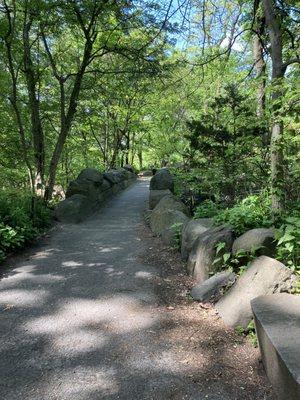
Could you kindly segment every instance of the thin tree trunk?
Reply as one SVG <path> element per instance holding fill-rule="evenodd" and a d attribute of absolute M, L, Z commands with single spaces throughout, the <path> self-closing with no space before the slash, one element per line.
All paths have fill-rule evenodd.
<path fill-rule="evenodd" d="M 31 49 L 29 36 L 32 23 L 32 19 L 28 15 L 28 4 L 26 3 L 24 24 L 23 29 L 23 46 L 24 52 L 23 56 L 24 62 L 24 71 L 26 80 L 31 120 L 31 129 L 33 141 L 35 165 L 34 185 L 36 192 L 41 194 L 43 190 L 44 182 L 45 149 L 44 148 L 44 135 L 40 115 L 40 107 L 39 100 L 37 96 L 36 83 L 37 83 L 36 74 L 31 55 Z"/>
<path fill-rule="evenodd" d="M 142 149 L 139 149 L 138 152 L 139 165 L 139 169 L 142 170 L 143 168 L 143 156 Z"/>
<path fill-rule="evenodd" d="M 257 98 L 257 108 L 256 113 L 259 118 L 263 118 L 265 113 L 265 94 L 266 78 L 265 74 L 266 70 L 266 64 L 264 60 L 263 47 L 259 36 L 255 33 L 253 40 L 253 53 L 254 61 L 255 65 L 256 77 L 258 81 Z"/>
<path fill-rule="evenodd" d="M 273 104 L 271 135 L 271 144 L 270 148 L 271 152 L 271 179 L 272 201 L 272 210 L 274 218 L 280 213 L 284 207 L 284 203 L 283 182 L 284 178 L 283 163 L 283 150 L 282 146 L 283 124 L 279 109 L 280 109 L 280 99 L 282 96 L 282 80 L 285 73 L 285 69 L 283 61 L 282 37 L 281 18 L 277 11 L 273 0 L 262 0 L 263 4 L 265 18 L 269 33 L 271 47 L 272 69 L 272 77 L 273 91 L 272 96 Z"/>
<path fill-rule="evenodd" d="M 255 69 L 256 73 L 256 77 L 258 81 L 257 96 L 257 105 L 256 112 L 257 116 L 261 122 L 265 125 L 265 120 L 266 114 L 265 116 L 266 100 L 265 92 L 266 86 L 266 64 L 264 58 L 264 51 L 260 36 L 255 34 L 253 38 L 253 52 Z M 264 146 L 268 146 L 270 143 L 270 138 L 269 129 L 267 128 L 263 131 L 262 142 Z M 263 32 L 263 27 L 265 23 L 261 22 L 260 34 L 264 33 Z"/>
<path fill-rule="evenodd" d="M 8 69 L 11 77 L 12 85 L 11 95 L 9 100 L 14 111 L 15 116 L 19 134 L 20 142 L 22 150 L 22 154 L 24 162 L 28 170 L 30 186 L 33 193 L 34 191 L 34 176 L 33 172 L 32 167 L 29 160 L 28 155 L 25 136 L 25 131 L 20 109 L 19 105 L 17 87 L 17 73 L 14 66 L 13 56 L 12 43 L 14 36 L 14 30 L 16 14 L 16 9 L 14 1 L 12 4 L 12 8 L 9 8 L 8 4 L 4 0 L 4 8 L 6 16 L 8 27 L 7 33 L 5 34 L 4 39 L 8 63 Z"/>

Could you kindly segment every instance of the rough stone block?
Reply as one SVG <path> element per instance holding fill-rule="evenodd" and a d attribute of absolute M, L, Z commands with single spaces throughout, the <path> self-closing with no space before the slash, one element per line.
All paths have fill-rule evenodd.
<path fill-rule="evenodd" d="M 252 318 L 251 301 L 259 296 L 275 293 L 284 292 L 288 292 L 292 290 L 295 284 L 294 276 L 291 270 L 278 261 L 266 256 L 261 256 L 254 260 L 248 268 L 241 276 L 234 285 L 220 300 L 216 305 L 217 311 L 222 318 L 226 325 L 234 328 L 239 327 L 246 329 Z"/>
<path fill-rule="evenodd" d="M 83 170 L 82 170 L 78 176 L 77 179 L 79 180 L 84 179 L 82 180 L 87 180 L 99 185 L 101 185 L 103 181 L 103 175 L 101 172 L 94 168 L 87 168 Z"/>
<path fill-rule="evenodd" d="M 194 299 L 202 302 L 211 301 L 217 301 L 220 297 L 222 295 L 222 291 L 226 288 L 230 287 L 234 283 L 236 279 L 236 275 L 230 271 L 225 271 L 218 273 L 213 276 L 202 283 L 195 286 L 191 291 L 191 295 Z"/>
<path fill-rule="evenodd" d="M 155 209 L 151 214 L 150 219 L 150 226 L 153 233 L 160 236 L 164 234 L 166 241 L 168 240 L 166 230 L 170 229 L 175 224 L 183 224 L 187 222 L 189 218 L 185 214 L 180 211 L 168 209 L 159 213 L 155 213 Z"/>
<path fill-rule="evenodd" d="M 185 204 L 179 199 L 176 196 L 172 195 L 167 195 L 162 198 L 154 209 L 154 213 L 160 213 L 169 210 L 179 211 L 189 216 L 190 214 L 189 210 Z"/>
<path fill-rule="evenodd" d="M 107 199 L 121 190 L 126 188 L 136 179 L 136 175 L 130 171 L 120 167 L 118 170 L 112 170 L 103 174 L 95 169 L 91 168 L 87 168 L 80 173 L 76 179 L 70 183 L 66 193 L 66 200 L 58 204 L 55 211 L 56 218 L 62 222 L 81 222 L 86 216 L 90 215 L 96 210 L 100 208 Z"/>
<path fill-rule="evenodd" d="M 235 255 L 238 251 L 243 250 L 249 253 L 253 249 L 259 248 L 257 253 L 260 255 L 274 256 L 276 248 L 276 244 L 274 232 L 274 228 L 255 228 L 257 229 L 252 229 L 246 232 L 235 240 L 233 244 L 232 251 Z"/>
<path fill-rule="evenodd" d="M 255 299 L 251 302 L 259 344 L 262 356 L 263 363 L 268 377 L 279 400 L 296 400 L 300 399 L 300 296 L 288 294 L 276 294 L 274 295 L 262 296 Z"/>
<path fill-rule="evenodd" d="M 164 190 L 168 189 L 172 192 L 174 192 L 174 182 L 173 177 L 169 171 L 168 169 L 164 168 L 155 173 L 150 182 L 150 190 Z"/>
<path fill-rule="evenodd" d="M 210 228 L 213 224 L 213 220 L 209 218 L 203 218 L 196 220 L 192 219 L 184 226 L 182 231 L 181 250 L 181 256 L 184 261 L 188 260 L 189 255 L 196 240 L 199 236 Z"/>
<path fill-rule="evenodd" d="M 149 199 L 149 209 L 151 210 L 155 208 L 156 206 L 164 196 L 170 195 L 172 194 L 170 190 L 168 189 L 164 190 L 150 190 Z"/>
<path fill-rule="evenodd" d="M 188 273 L 194 277 L 198 283 L 204 282 L 212 273 L 216 273 L 221 265 L 213 263 L 216 257 L 216 247 L 219 242 L 224 242 L 225 246 L 221 253 L 217 256 L 221 256 L 223 252 L 228 252 L 231 250 L 232 242 L 232 230 L 223 226 L 213 228 L 209 229 L 200 235 L 198 237 L 194 243 L 188 259 L 187 268 Z"/>
<path fill-rule="evenodd" d="M 78 223 L 82 221 L 94 211 L 93 205 L 85 195 L 79 194 L 75 194 L 70 197 L 60 202 L 57 206 L 55 210 L 54 215 L 56 219 L 62 222 L 74 223 Z"/>

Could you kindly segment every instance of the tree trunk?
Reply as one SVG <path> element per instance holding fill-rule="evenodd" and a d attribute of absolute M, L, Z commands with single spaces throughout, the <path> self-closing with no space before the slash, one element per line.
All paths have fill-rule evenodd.
<path fill-rule="evenodd" d="M 26 7 L 25 14 L 25 19 L 23 29 L 23 44 L 24 52 L 23 56 L 24 64 L 24 71 L 26 79 L 26 83 L 28 94 L 29 105 L 31 121 L 31 128 L 33 143 L 35 164 L 34 183 L 35 191 L 40 194 L 42 194 L 44 183 L 45 150 L 44 147 L 44 135 L 40 115 L 40 107 L 39 100 L 37 96 L 36 83 L 37 83 L 36 74 L 32 60 L 31 53 L 31 48 L 29 36 L 32 23 L 31 19 L 28 20 L 28 10 Z"/>
<path fill-rule="evenodd" d="M 60 131 L 55 147 L 54 151 L 51 158 L 49 170 L 49 176 L 45 193 L 44 197 L 45 201 L 49 201 L 52 195 L 55 182 L 58 164 L 68 135 L 70 131 L 74 116 L 76 112 L 77 104 L 81 88 L 83 77 L 87 66 L 89 62 L 93 46 L 93 42 L 87 40 L 81 65 L 79 70 L 75 77 L 75 80 L 71 92 L 67 114 L 65 112 L 65 94 L 64 85 L 65 81 L 60 80 L 60 87 L 61 97 L 60 101 L 61 115 L 61 126 Z"/>
<path fill-rule="evenodd" d="M 15 22 L 15 16 L 16 10 L 14 6 L 12 10 L 8 7 L 7 2 L 4 2 L 4 8 L 8 25 L 8 30 L 4 37 L 4 41 L 7 55 L 8 68 L 11 78 L 11 94 L 9 100 L 14 112 L 19 135 L 23 158 L 28 171 L 29 178 L 31 191 L 34 192 L 34 174 L 29 160 L 26 142 L 25 134 L 25 130 L 19 104 L 17 88 L 18 83 L 17 80 L 17 74 L 14 66 L 13 55 L 12 42 L 15 34 L 14 30 Z"/>
<path fill-rule="evenodd" d="M 273 0 L 262 0 L 265 18 L 268 29 L 271 47 L 272 69 L 272 81 L 273 87 L 272 98 L 273 102 L 271 136 L 271 144 L 270 148 L 271 152 L 271 179 L 272 201 L 272 211 L 274 218 L 283 210 L 284 206 L 283 179 L 284 181 L 282 140 L 283 132 L 283 123 L 280 114 L 280 99 L 282 96 L 282 80 L 285 73 L 285 69 L 283 61 L 281 17 L 277 11 Z"/>
<path fill-rule="evenodd" d="M 125 136 L 126 140 L 126 144 L 125 157 L 125 164 L 129 164 L 129 160 L 130 144 L 130 133 L 127 133 Z"/>
<path fill-rule="evenodd" d="M 139 169 L 142 170 L 143 168 L 143 156 L 142 149 L 139 149 L 138 152 L 139 165 Z"/>
<path fill-rule="evenodd" d="M 264 60 L 263 49 L 262 43 L 259 36 L 255 33 L 253 40 L 253 53 L 254 61 L 255 65 L 256 77 L 258 81 L 257 98 L 257 108 L 256 112 L 258 117 L 261 119 L 264 117 L 265 111 L 265 93 L 266 79 L 265 75 L 266 69 L 266 64 Z"/>

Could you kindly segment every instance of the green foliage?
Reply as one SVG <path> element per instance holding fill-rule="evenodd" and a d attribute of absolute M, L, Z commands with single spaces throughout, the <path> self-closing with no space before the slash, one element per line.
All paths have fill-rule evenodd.
<path fill-rule="evenodd" d="M 38 234 L 42 232 L 51 225 L 51 212 L 40 198 L 34 197 L 29 193 L 20 193 L 17 191 L 2 191 L 0 195 L 0 261 L 2 261 L 8 253 L 22 247 L 27 243 L 33 240 Z"/>
<path fill-rule="evenodd" d="M 255 328 L 254 320 L 252 320 L 248 325 L 246 329 L 240 326 L 236 327 L 235 331 L 236 331 L 237 334 L 241 336 L 245 336 L 249 339 L 254 348 L 258 347 L 258 341 Z"/>
<path fill-rule="evenodd" d="M 175 245 L 174 247 L 179 249 L 180 247 L 181 241 L 182 229 L 183 223 L 174 223 L 171 227 L 175 234 Z"/>
<path fill-rule="evenodd" d="M 171 167 L 170 170 L 174 177 L 174 191 L 175 195 L 180 196 L 184 190 L 190 191 L 194 191 L 198 190 L 198 192 L 201 188 L 200 185 L 201 179 L 200 181 L 199 176 L 200 172 L 195 169 L 189 170 L 187 170 L 183 168 L 179 168 Z"/>
<path fill-rule="evenodd" d="M 196 208 L 194 216 L 195 219 L 200 218 L 208 218 L 215 217 L 218 213 L 220 210 L 217 204 L 214 202 L 210 200 L 205 200 Z"/>
<path fill-rule="evenodd" d="M 249 252 L 242 250 L 238 251 L 235 255 L 229 252 L 224 252 L 226 246 L 225 242 L 219 242 L 216 246 L 216 256 L 213 262 L 213 265 L 219 265 L 221 270 L 228 270 L 234 271 L 240 275 L 247 269 L 249 265 L 257 256 L 257 252 L 260 248 L 254 248 Z"/>
<path fill-rule="evenodd" d="M 290 267 L 294 271 L 296 271 L 300 276 L 300 216 L 296 216 L 294 217 L 289 217 L 285 219 L 280 227 L 276 231 L 276 239 L 278 240 L 276 258 L 281 261 L 286 265 Z"/>
<path fill-rule="evenodd" d="M 189 130 L 186 135 L 190 147 L 193 151 L 193 161 L 194 165 L 201 154 L 210 162 L 205 165 L 206 169 L 214 170 L 213 179 L 218 188 L 217 190 L 222 196 L 225 203 L 232 204 L 240 195 L 245 196 L 245 190 L 251 190 L 251 184 L 255 184 L 259 183 L 253 161 L 260 165 L 262 149 L 261 142 L 265 128 L 257 118 L 253 106 L 253 102 L 249 101 L 249 93 L 245 93 L 243 88 L 236 85 L 231 82 L 222 85 L 219 95 L 207 100 L 206 108 L 198 118 L 186 122 Z M 243 179 L 244 173 L 247 173 L 247 182 Z"/>
<path fill-rule="evenodd" d="M 236 234 L 240 235 L 250 229 L 261 227 L 268 227 L 272 225 L 270 209 L 270 200 L 266 193 L 262 193 L 258 195 L 251 195 L 247 197 L 233 206 L 233 207 L 222 210 L 215 216 L 214 220 L 216 224 L 227 224 L 231 226 Z"/>
<path fill-rule="evenodd" d="M 65 189 L 70 181 L 85 167 L 96 167 L 103 170 L 130 163 L 142 169 L 146 166 L 176 165 L 182 168 L 175 168 L 175 194 L 185 196 L 186 202 L 193 212 L 199 201 L 195 198 L 200 194 L 214 195 L 216 204 L 207 199 L 194 211 L 197 218 L 214 217 L 216 224 L 230 224 L 238 235 L 252 228 L 272 225 L 269 196 L 258 192 L 270 193 L 270 130 L 273 119 L 279 117 L 285 129 L 276 149 L 283 156 L 275 186 L 283 200 L 285 208 L 299 200 L 300 192 L 299 154 L 300 134 L 299 68 L 296 64 L 289 68 L 281 83 L 282 95 L 272 100 L 273 86 L 268 72 L 263 78 L 254 77 L 256 66 L 250 72 L 249 65 L 253 64 L 248 51 L 235 50 L 234 46 L 224 49 L 224 38 L 228 39 L 228 31 L 234 26 L 236 41 L 231 45 L 246 46 L 253 42 L 250 32 L 239 24 L 250 24 L 251 3 L 243 4 L 243 18 L 237 21 L 235 16 L 241 13 L 241 2 L 218 1 L 202 7 L 201 2 L 193 2 L 189 22 L 194 28 L 187 41 L 187 47 L 182 51 L 181 46 L 174 45 L 182 21 L 182 35 L 185 29 L 181 8 L 166 19 L 167 1 L 137 2 L 120 1 L 104 3 L 90 0 L 72 2 L 21 1 L 18 7 L 2 7 L 0 25 L 0 139 L 2 144 L 0 152 L 0 187 L 18 192 L 34 187 L 34 178 L 38 169 L 38 159 L 43 157 L 44 183 L 48 181 L 52 157 L 57 149 L 63 148 L 56 171 L 56 183 Z M 26 241 L 44 226 L 47 210 L 37 201 L 22 200 L 0 215 L 3 243 L 12 242 L 11 247 L 19 247 L 16 240 Z M 279 9 L 285 7 L 278 16 L 285 20 L 281 27 L 289 26 L 289 35 L 284 35 L 283 52 L 286 60 L 295 58 L 299 39 L 299 29 L 293 16 L 299 9 L 278 4 Z M 279 244 L 277 257 L 294 268 L 298 268 L 297 234 L 283 221 L 278 238 L 285 237 Z M 258 117 L 257 108 L 258 89 L 263 82 L 265 101 L 262 117 Z M 24 58 L 24 27 L 29 27 L 29 54 Z M 267 72 L 271 69 L 272 58 L 265 57 Z M 208 41 L 204 31 L 212 34 L 216 40 Z M 265 36 L 266 52 L 270 49 L 269 37 Z M 31 67 L 23 65 L 30 55 Z M 30 98 L 35 98 L 38 104 L 31 104 Z M 7 206 L 1 201 L 0 209 L 4 210 Z M 90 55 L 84 56 L 87 49 L 91 50 Z M 30 71 L 34 78 L 30 85 Z M 33 121 L 39 122 L 35 128 Z"/>

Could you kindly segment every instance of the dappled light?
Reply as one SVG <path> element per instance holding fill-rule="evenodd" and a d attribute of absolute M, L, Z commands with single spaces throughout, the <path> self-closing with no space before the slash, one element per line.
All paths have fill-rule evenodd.
<path fill-rule="evenodd" d="M 276 400 L 300 400 L 300 337 L 299 333 L 300 269 L 300 183 L 299 164 L 300 124 L 300 2 L 292 0 L 150 0 L 0 0 L 0 369 L 0 400 Z"/>
<path fill-rule="evenodd" d="M 204 314 L 195 326 L 195 317 L 184 311 L 180 314 L 173 314 L 173 308 L 164 312 L 159 312 L 155 283 L 161 273 L 155 265 L 144 264 L 139 255 L 146 251 L 144 240 L 137 234 L 143 223 L 139 216 L 145 205 L 148 185 L 142 182 L 122 195 L 122 208 L 115 200 L 114 205 L 78 226 L 69 225 L 53 234 L 44 245 L 34 251 L 27 262 L 19 261 L 15 269 L 7 272 L 0 285 L 1 323 L 0 327 L 1 339 L 1 372 L 5 400 L 14 400 L 20 392 L 22 400 L 59 398 L 65 400 L 134 399 L 199 399 L 199 394 L 204 398 L 234 400 L 229 391 L 237 391 L 229 377 L 234 364 L 230 346 L 219 338 L 220 327 L 211 325 L 209 314 Z M 239 384 L 249 387 L 251 380 L 241 377 Z M 115 219 L 122 221 L 122 229 L 116 234 Z M 244 357 L 242 344 L 235 344 L 234 339 L 229 338 L 233 345 L 241 348 L 240 356 Z M 127 204 L 127 219 L 119 218 L 124 212 L 124 204 Z M 204 332 L 200 341 L 197 331 Z M 171 285 L 171 279 L 166 279 L 167 285 Z M 148 247 L 154 246 L 150 241 Z M 101 229 L 95 229 L 100 224 Z"/>
<path fill-rule="evenodd" d="M 44 303 L 47 297 L 48 293 L 46 290 L 32 290 L 10 289 L 1 291 L 0 296 L 0 302 L 8 308 L 11 306 L 23 308 L 24 307 L 28 307 L 37 305 L 40 306 Z"/>

